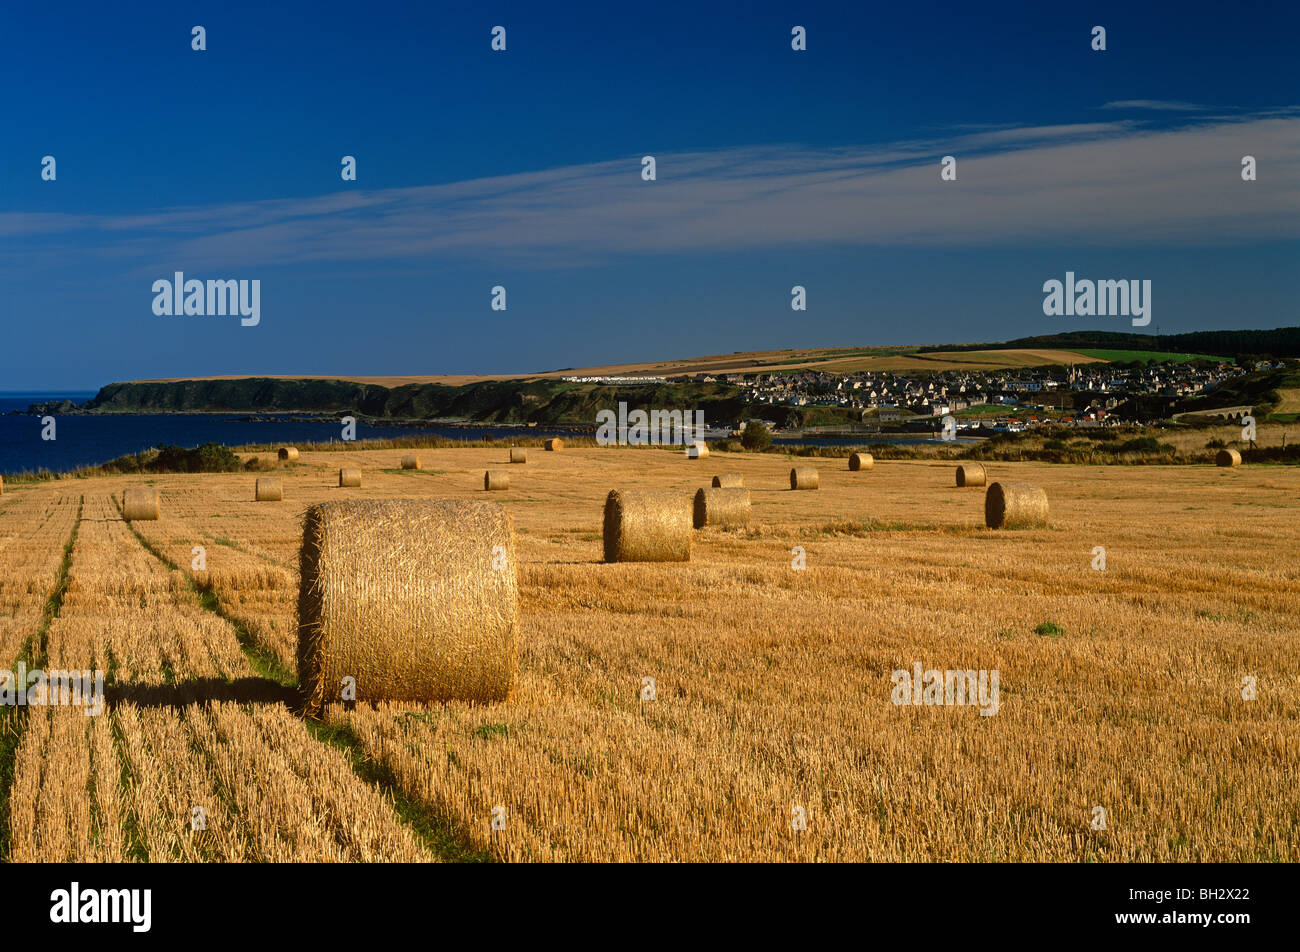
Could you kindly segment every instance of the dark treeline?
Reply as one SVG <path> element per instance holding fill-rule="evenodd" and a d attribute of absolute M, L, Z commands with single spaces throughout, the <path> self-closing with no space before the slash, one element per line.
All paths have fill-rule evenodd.
<path fill-rule="evenodd" d="M 1071 349 L 1088 348 L 1160 351 L 1229 357 L 1246 356 L 1271 357 L 1300 357 L 1300 327 L 1287 327 L 1270 330 L 1229 330 L 1201 331 L 1170 335 L 1160 335 L 1084 330 L 1021 338 L 994 345 L 983 343 L 921 347 L 916 353 L 979 350 L 995 348 L 1048 348 Z"/>

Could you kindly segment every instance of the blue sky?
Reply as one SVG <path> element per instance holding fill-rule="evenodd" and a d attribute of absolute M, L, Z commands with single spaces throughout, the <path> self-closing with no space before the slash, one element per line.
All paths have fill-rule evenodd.
<path fill-rule="evenodd" d="M 7 3 L 0 15 L 0 297 L 4 326 L 0 389 L 94 387 L 113 380 L 196 374 L 312 373 L 391 374 L 511 372 L 783 347 L 994 340 L 1089 327 L 1132 331 L 1125 319 L 1044 317 L 1042 282 L 1065 275 L 1152 280 L 1153 332 L 1295 325 L 1300 294 L 1300 8 L 1295 4 L 953 4 L 885 5 L 798 3 L 604 5 L 474 4 L 133 4 L 114 8 L 72 3 L 54 9 Z M 261 324 L 246 328 L 228 317 L 156 317 L 150 285 L 180 269 L 189 277 L 260 279 Z M 939 159 L 957 156 L 957 182 L 939 181 Z M 790 287 L 807 287 L 808 312 L 790 311 Z M 1240 159 L 1256 155 L 1259 181 L 1241 182 Z M 340 180 L 340 156 L 357 157 L 358 181 Z M 640 181 L 641 156 L 656 156 L 658 181 Z M 508 311 L 490 311 L 490 288 L 507 287 Z M 491 27 L 506 26 L 507 52 L 490 51 Z M 807 27 L 808 50 L 790 50 L 792 25 Z M 190 50 L 190 28 L 207 28 L 207 51 Z M 42 156 L 57 158 L 57 181 L 41 181 Z M 1107 51 L 1090 50 L 1091 28 L 1107 28 Z"/>

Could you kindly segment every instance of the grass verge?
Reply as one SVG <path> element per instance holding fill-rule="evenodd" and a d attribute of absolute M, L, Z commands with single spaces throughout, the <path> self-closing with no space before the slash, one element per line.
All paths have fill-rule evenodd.
<path fill-rule="evenodd" d="M 347 756 L 356 775 L 368 783 L 377 787 L 387 796 L 395 811 L 428 850 L 445 861 L 479 863 L 497 861 L 489 852 L 474 849 L 449 819 L 435 815 L 405 793 L 391 770 L 367 756 L 360 741 L 349 727 L 307 718 L 304 722 L 315 740 L 339 750 Z"/>

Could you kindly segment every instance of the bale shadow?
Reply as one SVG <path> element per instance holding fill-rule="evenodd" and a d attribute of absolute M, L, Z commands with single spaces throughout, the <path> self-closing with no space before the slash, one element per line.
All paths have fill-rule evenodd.
<path fill-rule="evenodd" d="M 120 703 L 128 703 L 143 707 L 179 707 L 216 702 L 232 702 L 242 704 L 282 704 L 297 713 L 302 706 L 298 690 L 268 678 L 246 677 L 232 680 L 217 678 L 188 679 L 174 684 L 114 684 L 104 686 L 105 705 L 110 708 Z"/>

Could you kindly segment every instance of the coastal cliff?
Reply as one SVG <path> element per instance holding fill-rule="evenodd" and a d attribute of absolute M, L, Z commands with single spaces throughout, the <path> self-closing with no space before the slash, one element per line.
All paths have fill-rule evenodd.
<path fill-rule="evenodd" d="M 111 383 L 80 409 L 90 413 L 174 413 L 195 412 L 353 414 L 362 418 L 400 420 L 453 420 L 481 423 L 595 424 L 597 411 L 617 407 L 621 401 L 633 408 L 676 408 L 703 411 L 708 421 L 733 421 L 753 416 L 772 419 L 781 425 L 828 425 L 857 421 L 858 414 L 835 407 L 778 407 L 766 404 L 750 404 L 737 386 L 723 383 L 660 383 L 612 386 L 545 380 L 483 381 L 456 387 L 440 384 L 411 384 L 394 388 L 339 380 L 254 378 Z"/>

